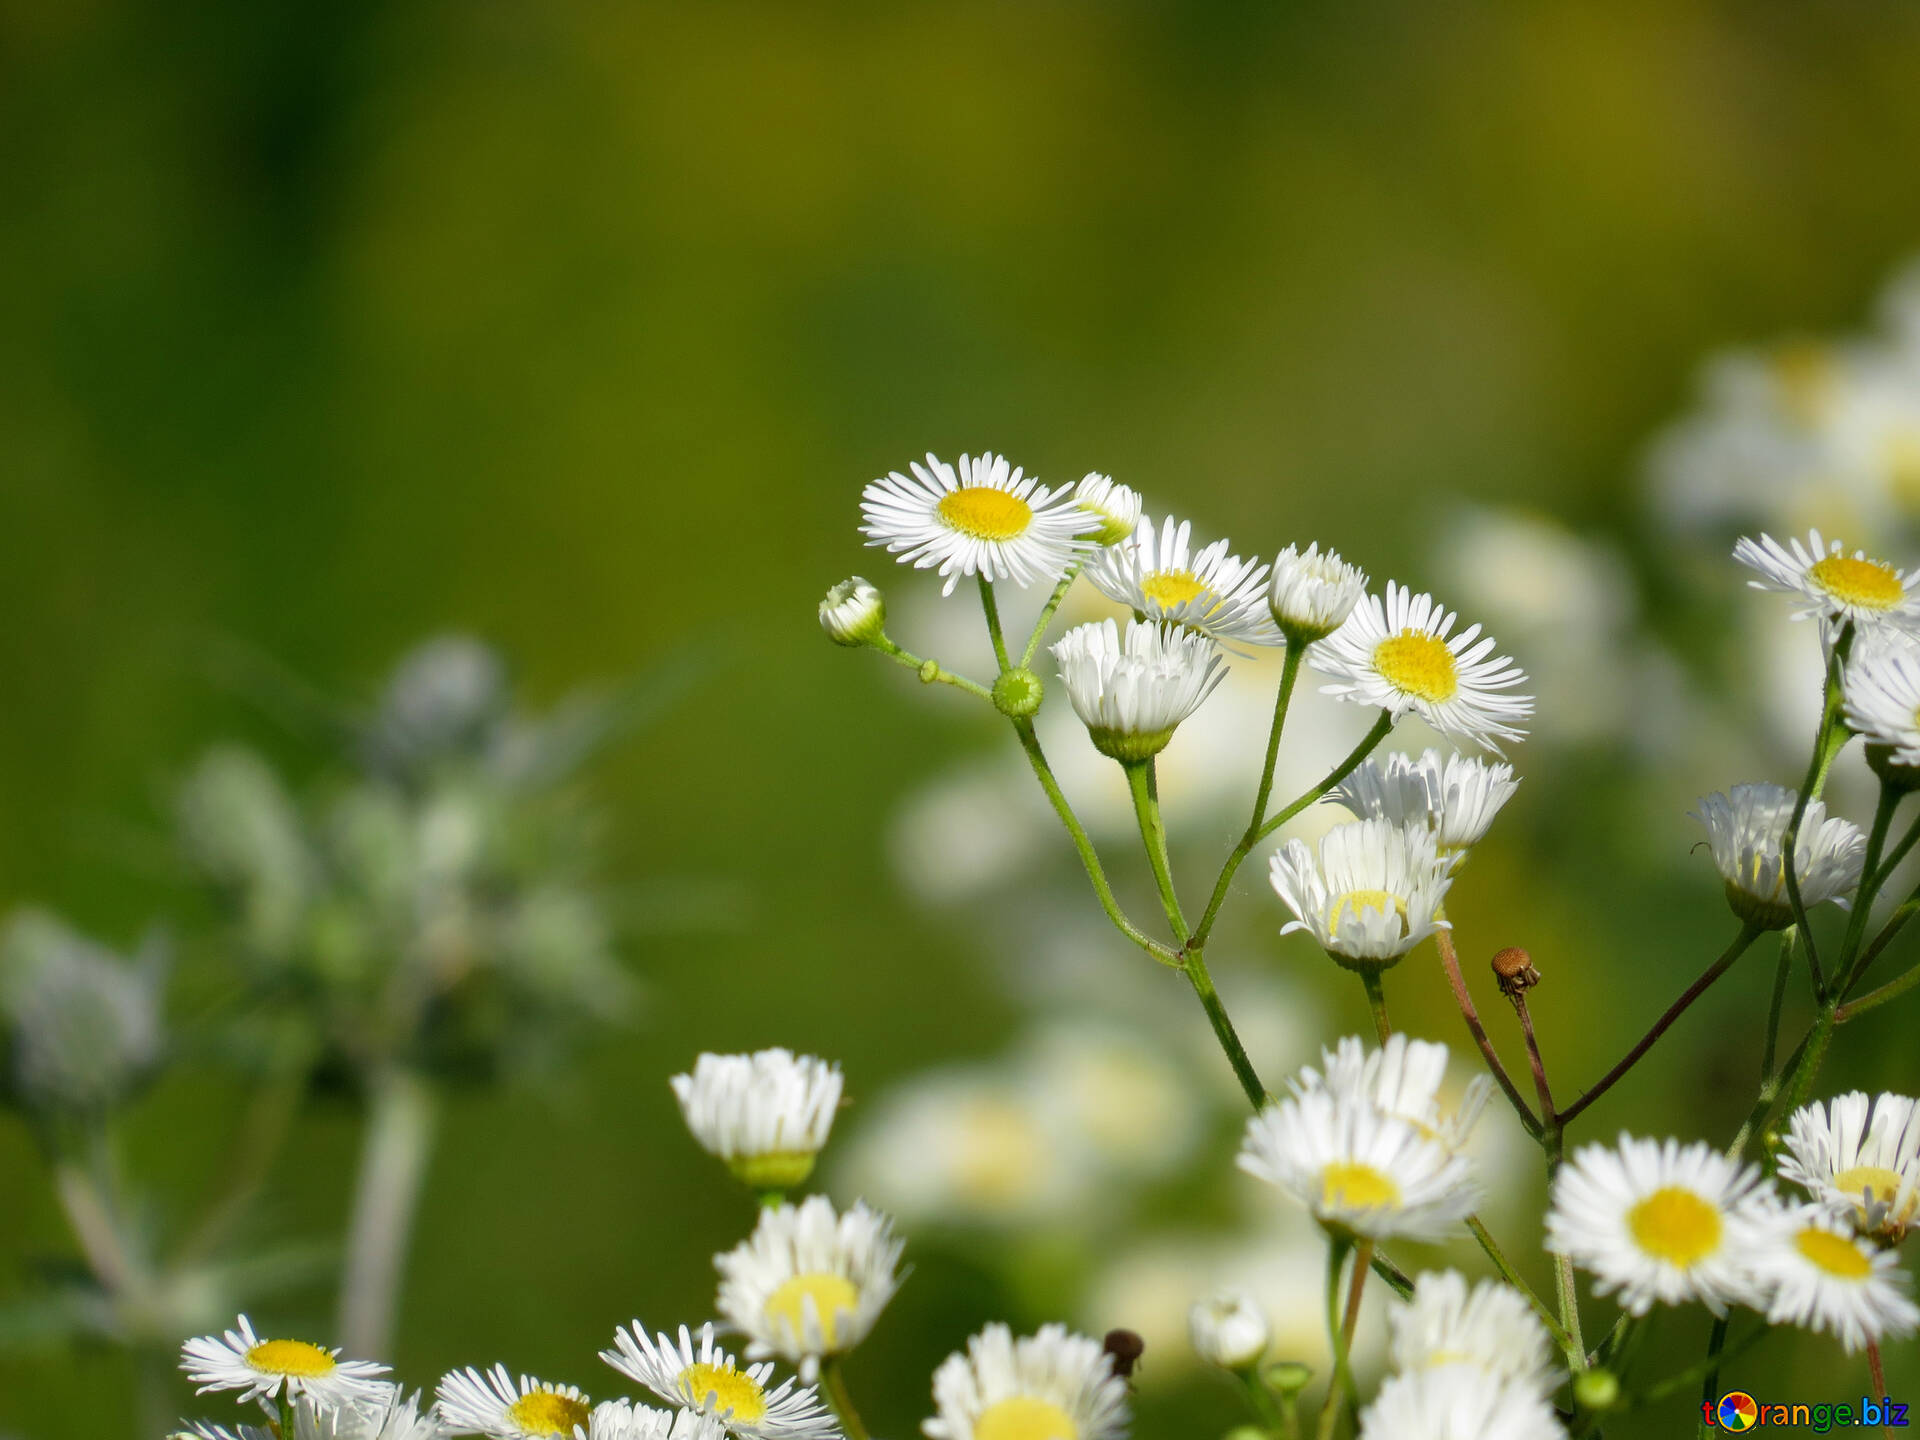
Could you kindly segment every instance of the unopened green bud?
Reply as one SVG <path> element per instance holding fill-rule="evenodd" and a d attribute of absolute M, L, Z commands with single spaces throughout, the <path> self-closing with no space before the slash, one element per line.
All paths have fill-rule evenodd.
<path fill-rule="evenodd" d="M 1267 1366 L 1262 1372 L 1262 1379 L 1269 1389 L 1282 1396 L 1296 1395 L 1305 1389 L 1312 1379 L 1314 1371 L 1308 1365 L 1293 1361 L 1281 1361 Z"/>
<path fill-rule="evenodd" d="M 996 680 L 992 689 L 993 702 L 999 711 L 1010 718 L 1018 719 L 1031 717 L 1040 708 L 1044 693 L 1044 687 L 1039 677 L 1031 670 L 1020 668 L 1004 672 Z"/>
<path fill-rule="evenodd" d="M 873 644 L 883 636 L 886 612 L 884 596 L 880 590 L 862 577 L 854 576 L 833 586 L 819 605 L 819 620 L 828 638 L 838 645 L 859 647 Z"/>
<path fill-rule="evenodd" d="M 1577 1406 L 1582 1410 L 1592 1412 L 1605 1412 L 1615 1407 L 1621 1398 L 1621 1387 L 1618 1378 L 1609 1370 L 1594 1368 L 1583 1372 L 1575 1379 L 1573 1392 Z"/>

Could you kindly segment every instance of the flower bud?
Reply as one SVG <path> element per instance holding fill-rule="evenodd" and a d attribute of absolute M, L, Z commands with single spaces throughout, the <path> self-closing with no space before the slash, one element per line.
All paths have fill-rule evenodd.
<path fill-rule="evenodd" d="M 1251 1295 L 1243 1290 L 1227 1289 L 1197 1303 L 1190 1310 L 1189 1327 L 1193 1350 L 1206 1362 L 1231 1370 L 1249 1369 L 1260 1362 L 1272 1338 L 1268 1318 Z"/>
<path fill-rule="evenodd" d="M 884 596 L 880 590 L 862 577 L 854 576 L 833 586 L 820 603 L 818 611 L 821 625 L 830 640 L 841 646 L 859 647 L 873 644 L 883 637 L 886 611 Z"/>
<path fill-rule="evenodd" d="M 42 1111 L 99 1113 L 126 1099 L 159 1060 L 162 1044 L 161 997 L 162 959 L 157 947 L 147 947 L 137 962 L 131 964 L 44 912 L 27 911 L 14 917 L 0 942 L 0 1009 L 11 1022 L 11 1085 L 22 1103 Z"/>
<path fill-rule="evenodd" d="M 1090 472 L 1077 485 L 1074 492 L 1077 506 L 1100 521 L 1100 526 L 1090 537 L 1100 547 L 1110 547 L 1130 538 L 1138 524 L 1142 509 L 1142 499 L 1132 489 L 1096 472 Z"/>
<path fill-rule="evenodd" d="M 1002 714 L 1014 719 L 1029 718 L 1038 711 L 1044 696 L 1044 687 L 1038 675 L 1024 667 L 1003 672 L 998 676 L 992 688 L 993 703 Z"/>
<path fill-rule="evenodd" d="M 1621 1387 L 1618 1378 L 1607 1369 L 1593 1368 L 1579 1374 L 1575 1379 L 1573 1391 L 1575 1401 L 1580 1410 L 1591 1412 L 1603 1412 L 1611 1409 L 1620 1401 Z"/>

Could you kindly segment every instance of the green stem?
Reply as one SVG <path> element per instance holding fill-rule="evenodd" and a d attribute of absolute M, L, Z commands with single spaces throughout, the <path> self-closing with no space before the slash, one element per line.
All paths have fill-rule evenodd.
<path fill-rule="evenodd" d="M 821 1369 L 821 1390 L 839 1420 L 847 1440 L 869 1440 L 868 1433 L 852 1401 L 839 1358 L 825 1360 Z"/>
<path fill-rule="evenodd" d="M 1383 711 L 1374 725 L 1343 761 L 1313 787 L 1304 792 L 1275 815 L 1249 830 L 1226 860 L 1208 904 L 1194 932 L 1196 943 L 1205 944 L 1238 869 L 1258 843 L 1303 810 L 1320 799 L 1362 763 L 1390 732 L 1395 721 L 1392 713 Z"/>
<path fill-rule="evenodd" d="M 1824 992 L 1824 977 L 1799 887 L 1797 843 L 1807 806 L 1823 787 L 1832 763 L 1849 736 L 1840 722 L 1841 706 L 1840 667 L 1849 653 L 1854 631 L 1850 621 L 1841 632 L 1828 658 L 1824 684 L 1822 714 L 1807 772 L 1798 794 L 1790 822 L 1783 836 L 1781 851 L 1786 892 L 1795 924 L 1801 931 L 1806 947 L 1810 974 L 1817 998 Z"/>
<path fill-rule="evenodd" d="M 1393 1034 L 1387 1009 L 1382 974 L 1378 969 L 1370 968 L 1361 971 L 1360 976 L 1364 986 L 1380 1044 L 1384 1046 Z"/>
<path fill-rule="evenodd" d="M 1224 1005 L 1215 990 L 1202 950 L 1189 946 L 1182 957 L 1181 966 L 1206 1013 L 1221 1047 L 1254 1110 L 1258 1112 L 1269 1103 L 1270 1097 L 1241 1041 Z"/>
<path fill-rule="evenodd" d="M 1347 1343 L 1343 1334 L 1340 1298 L 1340 1277 L 1350 1245 L 1346 1240 L 1330 1239 L 1326 1287 L 1326 1321 L 1334 1365 L 1317 1430 L 1317 1440 L 1333 1440 L 1351 1377 Z"/>
<path fill-rule="evenodd" d="M 1578 1292 L 1571 1257 L 1556 1253 L 1550 1257 L 1554 1266 L 1556 1305 L 1564 1339 L 1563 1350 L 1571 1370 L 1577 1374 L 1588 1365 L 1578 1305 Z M 1563 1161 L 1564 1151 L 1564 1130 L 1557 1118 L 1548 1121 L 1543 1138 L 1549 1184 L 1554 1180 Z M 1543 1096 L 1543 1102 L 1548 1111 L 1552 1109 L 1550 1097 Z"/>
<path fill-rule="evenodd" d="M 1634 1398 L 1634 1405 L 1641 1406 L 1661 1400 L 1700 1381 L 1713 1368 L 1731 1361 L 1749 1350 L 1769 1333 L 1769 1327 L 1763 1324 L 1750 1329 L 1738 1339 L 1715 1354 L 1655 1383 Z M 1711 1401 L 1719 1398 L 1707 1392 L 1702 1398 Z"/>
<path fill-rule="evenodd" d="M 430 1082 L 403 1065 L 390 1063 L 371 1079 L 367 1116 L 347 1242 L 340 1301 L 339 1339 L 351 1356 L 378 1356 L 389 1352 L 412 1225 L 433 1146 L 438 1101 Z"/>
<path fill-rule="evenodd" d="M 1514 1267 L 1478 1215 L 1468 1216 L 1465 1224 L 1504 1281 L 1526 1298 L 1549 1333 L 1564 1352 L 1570 1352 L 1573 1345 L 1571 1338 L 1552 1312 L 1548 1309 Z"/>
<path fill-rule="evenodd" d="M 1123 912 L 1114 895 L 1091 839 L 1075 814 L 1053 774 L 1029 719 L 1022 718 L 1011 721 L 1038 780 L 1072 840 L 1103 910 L 1120 933 L 1165 965 L 1178 966 L 1179 958 L 1172 950 L 1147 936 Z"/>
<path fill-rule="evenodd" d="M 1124 764 L 1138 825 L 1168 923 L 1179 945 L 1185 946 L 1190 934 L 1176 894 L 1171 873 L 1166 834 L 1154 782 L 1154 761 L 1150 760 Z"/>
<path fill-rule="evenodd" d="M 1024 648 L 1020 663 L 1021 668 L 1030 668 L 1048 626 L 1081 570 L 1083 564 L 1076 559 L 1068 568 L 1054 589 L 1036 621 Z"/>
<path fill-rule="evenodd" d="M 1779 1027 L 1782 1019 L 1785 993 L 1790 977 L 1792 954 L 1799 931 L 1796 926 L 1789 926 L 1783 931 L 1771 997 L 1761 1063 L 1761 1083 L 1764 1088 L 1774 1077 Z"/>
<path fill-rule="evenodd" d="M 944 683 L 992 703 L 992 690 L 966 677 L 947 670 L 935 661 L 915 655 L 884 636 L 871 643 L 873 648 L 904 666 L 915 671 L 924 683 Z"/>
<path fill-rule="evenodd" d="M 993 585 L 983 572 L 976 577 L 987 626 L 1000 672 L 1006 673 L 1011 667 Z"/>
<path fill-rule="evenodd" d="M 1720 1364 L 1729 1326 L 1729 1317 L 1723 1314 L 1714 1320 L 1710 1334 L 1701 1391 L 1703 1406 L 1697 1434 L 1710 1440 L 1717 1427 L 1707 1417 L 1718 1396 Z"/>
<path fill-rule="evenodd" d="M 1915 817 L 1901 839 L 1887 855 L 1881 864 L 1874 881 L 1876 890 L 1884 887 L 1920 838 L 1920 813 L 1916 813 Z"/>
<path fill-rule="evenodd" d="M 1290 640 L 1287 645 L 1270 728 L 1264 760 L 1246 835 L 1255 837 L 1248 844 L 1257 843 L 1258 830 L 1265 818 L 1271 792 L 1284 725 L 1303 658 L 1305 645 Z"/>
<path fill-rule="evenodd" d="M 1835 970 L 1838 977 L 1838 992 L 1844 995 L 1853 982 L 1859 948 L 1877 891 L 1876 882 L 1886 838 L 1894 814 L 1902 798 L 1902 792 L 1881 783 L 1862 866 L 1862 879 L 1856 891 Z"/>
<path fill-rule="evenodd" d="M 1916 965 L 1894 980 L 1866 995 L 1840 1006 L 1836 1014 L 1836 1023 L 1844 1023 L 1860 1015 L 1900 996 L 1920 983 L 1920 965 Z"/>

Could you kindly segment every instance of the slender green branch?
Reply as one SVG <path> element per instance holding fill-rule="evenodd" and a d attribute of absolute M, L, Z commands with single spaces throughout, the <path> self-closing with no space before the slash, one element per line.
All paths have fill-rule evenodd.
<path fill-rule="evenodd" d="M 1260 1078 L 1214 986 L 1201 949 L 1190 946 L 1185 950 L 1180 964 L 1209 1018 L 1217 1039 L 1250 1103 L 1257 1113 L 1272 1099 Z"/>
<path fill-rule="evenodd" d="M 1773 1079 L 1779 1029 L 1783 1011 L 1785 992 L 1790 978 L 1792 955 L 1799 932 L 1797 926 L 1789 926 L 1782 933 L 1774 983 L 1772 989 L 1761 1063 L 1761 1082 L 1764 1087 Z"/>
<path fill-rule="evenodd" d="M 1304 655 L 1305 645 L 1291 639 L 1287 644 L 1261 773 L 1246 835 L 1254 837 L 1248 844 L 1257 843 L 1259 827 L 1263 823 L 1271 796 L 1272 786 L 1284 726 Z"/>
<path fill-rule="evenodd" d="M 1383 978 L 1379 969 L 1369 968 L 1360 972 L 1361 977 L 1380 1044 L 1384 1046 L 1393 1034 L 1385 998 Z"/>
<path fill-rule="evenodd" d="M 1020 662 L 1021 668 L 1030 668 L 1050 622 L 1081 570 L 1082 562 L 1076 559 L 1068 568 L 1054 589 L 1036 621 L 1024 648 Z"/>
<path fill-rule="evenodd" d="M 1836 1023 L 1845 1023 L 1866 1012 L 1897 998 L 1920 984 L 1920 965 L 1916 965 L 1894 980 L 1867 994 L 1840 1006 L 1836 1013 Z"/>
<path fill-rule="evenodd" d="M 1888 882 L 1920 838 L 1920 812 L 1916 812 L 1905 833 L 1882 862 L 1874 882 L 1876 891 L 1883 888 Z"/>
<path fill-rule="evenodd" d="M 981 572 L 977 577 L 979 592 L 988 629 L 999 670 L 1003 673 L 1011 668 L 1008 651 L 992 582 Z"/>
<path fill-rule="evenodd" d="M 1712 1438 L 1712 1430 L 1719 1428 L 1708 1419 L 1712 1407 L 1717 1400 L 1722 1353 L 1724 1349 L 1729 1325 L 1729 1315 L 1721 1314 L 1715 1318 L 1711 1328 L 1702 1382 L 1702 1411 L 1698 1426 L 1699 1436 Z"/>
<path fill-rule="evenodd" d="M 836 1357 L 825 1361 L 820 1370 L 821 1390 L 839 1421 L 847 1440 L 869 1440 L 868 1433 L 854 1404 L 845 1380 L 840 1359 Z"/>
<path fill-rule="evenodd" d="M 1477 1215 L 1467 1217 L 1465 1224 L 1504 1281 L 1526 1298 L 1549 1333 L 1565 1353 L 1573 1348 L 1573 1341 L 1556 1317 L 1521 1276 L 1501 1249 L 1484 1223 Z"/>
<path fill-rule="evenodd" d="M 1870 910 L 1876 897 L 1881 856 L 1893 817 L 1904 793 L 1882 782 L 1862 864 L 1861 880 L 1854 896 L 1840 952 L 1835 964 L 1838 992 L 1843 996 L 1851 985 Z"/>
<path fill-rule="evenodd" d="M 1850 650 L 1855 628 L 1849 621 L 1841 632 L 1827 658 L 1821 719 L 1805 778 L 1797 796 L 1791 818 L 1783 837 L 1781 851 L 1785 886 L 1794 922 L 1801 931 L 1806 948 L 1810 976 L 1817 999 L 1823 996 L 1825 985 L 1816 942 L 1808 923 L 1798 877 L 1798 838 L 1808 805 L 1822 789 L 1832 763 L 1849 736 L 1841 721 L 1840 668 Z"/>
<path fill-rule="evenodd" d="M 924 683 L 943 683 L 988 701 L 992 700 L 991 690 L 966 677 L 945 669 L 936 661 L 915 655 L 884 636 L 872 643 L 873 648 L 904 666 L 915 671 Z"/>
<path fill-rule="evenodd" d="M 1762 1324 L 1750 1329 L 1738 1339 L 1707 1358 L 1653 1384 L 1634 1398 L 1634 1405 L 1641 1406 L 1662 1400 L 1691 1386 L 1715 1369 L 1745 1353 L 1769 1333 L 1769 1327 Z M 1717 1399 L 1717 1395 L 1709 1394 L 1703 1397 L 1710 1402 Z"/>
<path fill-rule="evenodd" d="M 1191 935 L 1177 897 L 1171 872 L 1165 827 L 1158 803 L 1153 760 L 1124 764 L 1137 822 L 1167 920 L 1178 944 L 1184 946 Z"/>
<path fill-rule="evenodd" d="M 1340 1298 L 1340 1282 L 1342 1270 L 1350 1245 L 1344 1240 L 1330 1239 L 1325 1301 L 1326 1321 L 1333 1360 L 1333 1371 L 1317 1429 L 1318 1440 L 1333 1440 L 1351 1378 L 1348 1346 L 1343 1332 Z"/>

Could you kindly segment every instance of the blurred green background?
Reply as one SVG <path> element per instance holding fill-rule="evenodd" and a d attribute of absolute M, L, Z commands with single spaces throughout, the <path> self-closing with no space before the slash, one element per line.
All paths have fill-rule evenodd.
<path fill-rule="evenodd" d="M 302 748 L 217 682 L 209 657 L 239 641 L 335 692 L 365 696 L 415 639 L 459 627 L 500 644 L 534 698 L 644 669 L 691 641 L 713 656 L 695 688 L 594 772 L 615 882 L 715 885 L 723 915 L 627 947 L 648 1002 L 564 1093 L 477 1093 L 455 1102 L 427 1190 L 395 1361 L 413 1383 L 492 1360 L 605 1390 L 594 1354 L 620 1320 L 699 1321 L 711 1303 L 711 1260 L 751 1215 L 680 1131 L 664 1080 L 701 1050 L 785 1043 L 841 1058 L 855 1102 L 913 1067 L 998 1046 L 1013 1014 L 964 937 L 901 893 L 883 852 L 888 821 L 906 788 L 1007 740 L 986 715 L 925 701 L 904 675 L 826 647 L 812 617 L 819 592 L 852 569 L 896 583 L 854 532 L 859 486 L 925 450 L 1002 449 L 1051 480 L 1104 469 L 1251 552 L 1317 537 L 1384 574 L 1430 583 L 1432 529 L 1459 499 L 1533 507 L 1623 547 L 1662 594 L 1638 476 L 1646 437 L 1686 405 L 1699 357 L 1719 345 L 1857 324 L 1889 269 L 1920 244 L 1920 12 L 1908 4 L 1148 5 L 131 4 L 0 3 L 0 617 L 0 898 L 46 903 L 120 944 L 157 916 L 191 932 L 193 905 L 146 857 L 176 781 L 208 741 L 237 735 L 301 768 Z M 1606 745 L 1520 755 L 1529 781 L 1459 908 L 1480 952 L 1517 940 L 1580 987 L 1581 1007 L 1540 1005 L 1543 1039 L 1573 1074 L 1595 1074 L 1730 932 L 1709 872 L 1635 868 L 1637 812 L 1613 800 L 1636 757 Z M 850 1368 L 880 1434 L 917 1427 L 932 1366 L 986 1316 L 1046 1317 L 965 1262 L 924 1255 L 887 1325 Z M 1619 1095 L 1605 1121 L 1722 1135 L 1745 1108 L 1765 981 L 1759 962 Z M 0 1433 L 37 1440 L 129 1434 L 132 1382 L 117 1353 L 0 1355 Z M 191 1074 L 143 1100 L 129 1131 L 132 1163 L 186 1198 L 208 1184 L 240 1097 Z M 282 1236 L 338 1232 L 357 1138 L 349 1111 L 317 1102 L 276 1176 L 267 1223 Z M 0 1117 L 0 1296 L 70 1247 L 25 1128 Z M 1909 1023 L 1895 1007 L 1861 1023 L 1821 1086 L 1920 1084 Z M 1761 1350 L 1807 1400 L 1861 1393 L 1865 1371 L 1815 1343 Z M 1232 1413 L 1225 1390 L 1199 1383 L 1153 1403 L 1143 1434 L 1215 1434 Z M 1249 869 L 1247 947 L 1218 968 L 1307 964 L 1307 950 L 1277 945 Z M 1406 1015 L 1454 1041 L 1432 973 L 1407 981 Z M 1714 619 L 1672 604 L 1653 618 L 1683 652 Z M 1920 1388 L 1911 1346 L 1889 1358 L 1893 1393 Z M 263 1313 L 325 1324 L 320 1292 Z M 1677 853 L 1693 791 L 1665 795 Z"/>

